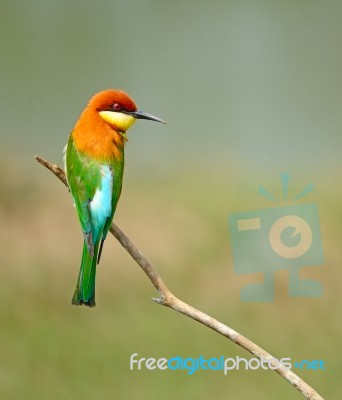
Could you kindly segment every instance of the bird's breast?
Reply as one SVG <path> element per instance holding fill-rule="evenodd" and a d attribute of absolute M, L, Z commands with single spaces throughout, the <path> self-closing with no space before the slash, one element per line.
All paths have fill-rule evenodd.
<path fill-rule="evenodd" d="M 124 158 L 124 145 L 125 139 L 116 131 L 109 127 L 98 127 L 90 129 L 86 129 L 82 131 L 75 129 L 72 134 L 76 149 L 90 157 L 102 162 L 117 160 L 120 161 Z"/>

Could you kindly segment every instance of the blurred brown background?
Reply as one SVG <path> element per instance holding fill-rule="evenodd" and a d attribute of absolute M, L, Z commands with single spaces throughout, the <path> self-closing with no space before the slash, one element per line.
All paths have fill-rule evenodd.
<path fill-rule="evenodd" d="M 291 357 L 293 361 L 321 359 L 326 362 L 326 371 L 301 371 L 297 372 L 329 400 L 341 394 L 341 309 L 341 173 L 342 27 L 340 20 L 342 5 L 338 2 L 300 1 L 190 1 L 183 2 L 137 1 L 0 1 L 1 87 L 0 236 L 1 240 L 0 319 L 0 397 L 6 399 L 68 399 L 81 398 L 202 399 L 210 397 L 242 399 L 301 399 L 300 394 L 275 373 L 268 371 L 233 371 L 227 376 L 217 371 L 199 371 L 189 377 L 185 371 L 129 371 L 129 358 L 133 352 L 142 357 L 250 356 L 225 339 L 190 320 L 151 302 L 156 292 L 134 262 L 112 237 L 108 237 L 97 277 L 97 307 L 91 310 L 70 305 L 80 263 L 82 237 L 70 195 L 58 180 L 32 160 L 36 153 L 62 166 L 62 151 L 72 126 L 91 94 L 106 87 L 124 88 L 144 110 L 166 119 L 168 126 L 139 122 L 128 134 L 124 188 L 115 219 L 158 270 L 177 296 L 238 330 L 279 358 Z M 272 303 L 241 303 L 240 289 L 262 277 L 234 274 L 227 220 L 229 213 L 273 206 L 256 191 L 261 184 L 281 198 L 280 172 L 291 172 L 290 192 L 294 195 L 311 181 L 317 189 L 302 201 L 315 202 L 319 208 L 325 265 L 303 269 L 303 276 L 319 279 L 324 285 L 323 298 L 289 298 L 287 271 L 276 272 L 276 300 Z"/>

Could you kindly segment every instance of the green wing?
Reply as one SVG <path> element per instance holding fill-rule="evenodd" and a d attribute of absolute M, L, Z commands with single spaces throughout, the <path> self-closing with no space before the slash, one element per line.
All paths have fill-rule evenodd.
<path fill-rule="evenodd" d="M 120 197 L 124 164 L 123 160 L 120 162 L 114 160 L 112 163 L 101 163 L 81 153 L 76 148 L 71 134 L 68 143 L 66 153 L 66 172 L 69 185 L 77 210 L 82 229 L 85 235 L 89 250 L 91 250 L 91 242 L 96 242 L 90 237 L 96 235 L 96 239 L 102 237 L 104 241 L 113 218 L 117 203 Z M 106 182 L 104 178 L 103 169 L 104 165 L 111 170 L 112 178 L 111 188 L 107 187 L 107 194 L 104 193 L 101 199 L 102 203 L 97 211 L 91 205 L 98 190 L 105 190 L 104 186 Z M 105 212 L 102 208 L 105 204 L 107 199 L 110 201 Z"/>
<path fill-rule="evenodd" d="M 99 164 L 85 155 L 79 153 L 75 147 L 72 136 L 70 136 L 67 146 L 65 162 L 66 160 L 66 174 L 70 190 L 73 197 L 78 214 L 82 229 L 85 235 L 92 233 L 90 202 L 94 197 L 97 189 L 101 183 L 101 173 Z"/>

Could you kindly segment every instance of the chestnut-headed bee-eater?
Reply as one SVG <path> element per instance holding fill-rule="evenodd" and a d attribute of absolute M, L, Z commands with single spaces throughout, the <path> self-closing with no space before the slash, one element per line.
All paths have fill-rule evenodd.
<path fill-rule="evenodd" d="M 77 211 L 84 237 L 83 251 L 79 276 L 75 292 L 71 304 L 78 305 L 95 306 L 95 284 L 96 266 L 100 260 L 103 244 L 109 230 L 121 192 L 124 167 L 124 145 L 127 140 L 126 132 L 138 118 L 165 123 L 164 121 L 150 114 L 138 110 L 136 104 L 124 91 L 111 89 L 99 92 L 92 97 L 80 117 L 70 135 L 66 148 L 65 159 L 67 180 Z"/>

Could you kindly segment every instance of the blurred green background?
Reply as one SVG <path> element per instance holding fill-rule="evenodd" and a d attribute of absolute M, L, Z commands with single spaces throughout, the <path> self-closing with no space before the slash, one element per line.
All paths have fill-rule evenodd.
<path fill-rule="evenodd" d="M 150 302 L 156 292 L 134 262 L 112 237 L 108 238 L 97 278 L 97 307 L 91 310 L 70 305 L 80 261 L 82 237 L 70 195 L 60 182 L 32 159 L 36 153 L 62 166 L 62 151 L 69 133 L 91 94 L 107 87 L 123 88 L 135 99 L 140 108 L 166 119 L 166 126 L 141 121 L 129 132 L 123 193 L 115 220 L 157 268 L 169 286 L 179 297 L 238 330 L 279 358 L 325 360 L 327 371 L 303 371 L 298 373 L 328 399 L 338 399 L 342 389 L 340 356 L 341 320 L 341 208 L 342 48 L 341 2 L 301 1 L 162 1 L 150 0 L 132 1 L 0 0 L 1 97 L 0 230 L 1 245 L 0 314 L 0 397 L 4 399 L 68 399 L 81 398 L 202 399 L 210 397 L 240 399 L 301 399 L 301 395 L 273 371 L 232 371 L 227 377 L 216 371 L 199 371 L 190 377 L 183 371 L 129 371 L 129 358 L 133 352 L 142 357 L 218 357 L 249 357 L 247 353 L 215 333 L 182 316 Z M 289 298 L 287 271 L 276 272 L 276 300 L 272 303 L 241 303 L 239 289 L 263 276 L 241 276 L 234 274 L 227 220 L 229 213 L 273 206 L 256 192 L 261 183 L 281 198 L 279 173 L 292 172 L 290 191 L 294 196 L 310 181 L 317 189 L 303 200 L 318 204 L 325 261 L 324 266 L 303 268 L 303 276 L 318 279 L 325 285 L 322 298 Z"/>

